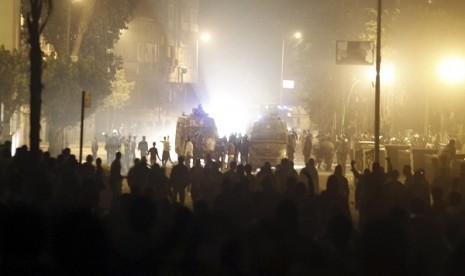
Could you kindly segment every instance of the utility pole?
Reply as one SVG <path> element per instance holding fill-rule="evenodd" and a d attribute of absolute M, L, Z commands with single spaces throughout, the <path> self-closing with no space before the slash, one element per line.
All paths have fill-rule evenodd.
<path fill-rule="evenodd" d="M 381 32 L 382 4 L 382 0 L 378 0 L 377 21 L 377 32 L 376 55 L 376 76 L 375 99 L 375 127 L 374 131 L 375 141 L 375 157 L 374 161 L 379 163 L 380 155 L 380 86 L 381 88 L 380 79 L 381 55 Z"/>

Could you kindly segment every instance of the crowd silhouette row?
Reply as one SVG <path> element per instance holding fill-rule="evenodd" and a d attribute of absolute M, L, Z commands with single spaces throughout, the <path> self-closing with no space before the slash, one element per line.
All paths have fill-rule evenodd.
<path fill-rule="evenodd" d="M 319 172 L 313 159 L 309 158 L 304 168 L 298 172 L 290 160 L 284 159 L 274 168 L 266 162 L 256 174 L 251 166 L 230 162 L 227 171 L 221 171 L 219 162 L 194 160 L 192 168 L 187 167 L 181 155 L 170 171 L 154 162 L 150 167 L 145 157 L 136 159 L 126 175 L 122 176 L 119 151 L 109 169 L 102 166 L 102 160 L 88 156 L 82 165 L 67 148 L 56 159 L 47 152 L 41 152 L 38 165 L 31 166 L 29 149 L 23 145 L 12 157 L 8 144 L 1 146 L 0 167 L 0 273 L 7 275 L 270 275 L 465 275 L 465 220 L 462 196 L 465 189 L 465 164 L 459 177 L 451 177 L 448 155 L 440 158 L 431 184 L 427 181 L 423 170 L 413 171 L 406 165 L 403 171 L 404 182 L 399 181 L 399 172 L 375 162 L 372 168 L 361 172 L 351 163 L 355 189 L 351 189 L 345 174 L 345 164 L 337 165 L 324 186 L 320 184 Z M 107 207 L 103 201 L 105 195 L 112 196 Z M 125 180 L 129 187 L 129 193 L 123 192 Z"/>

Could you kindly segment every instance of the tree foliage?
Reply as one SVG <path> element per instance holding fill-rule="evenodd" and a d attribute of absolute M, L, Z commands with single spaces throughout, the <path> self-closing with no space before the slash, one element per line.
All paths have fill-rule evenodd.
<path fill-rule="evenodd" d="M 331 130 L 335 124 L 334 117 L 341 118 L 347 90 L 351 85 L 346 83 L 349 78 L 350 67 L 341 68 L 335 65 L 336 40 L 357 40 L 363 27 L 366 16 L 362 7 L 355 5 L 353 1 L 340 1 L 336 0 L 322 1 L 309 1 L 293 0 L 293 6 L 286 17 L 294 18 L 294 26 L 304 26 L 304 39 L 299 48 L 299 62 L 296 66 L 298 89 L 303 103 L 313 122 L 322 130 Z"/>
<path fill-rule="evenodd" d="M 128 104 L 135 86 L 135 82 L 131 82 L 127 81 L 124 70 L 118 70 L 115 76 L 115 79 L 111 82 L 112 88 L 112 93 L 104 99 L 105 104 L 104 105 L 111 108 L 116 109 L 120 109 L 124 107 Z"/>
<path fill-rule="evenodd" d="M 388 1 L 383 1 L 382 51 L 383 63 L 389 61 L 396 65 L 396 82 L 388 91 L 393 94 L 394 113 L 405 112 L 413 119 L 407 121 L 398 116 L 397 124 L 402 128 L 418 128 L 423 124 L 424 104 L 422 104 L 426 91 L 436 90 L 435 94 L 448 88 L 438 80 L 436 72 L 438 61 L 448 53 L 458 53 L 465 40 L 462 34 L 465 27 L 465 21 L 460 13 L 465 7 L 465 1 L 453 0 L 435 1 L 431 2 L 418 0 L 406 1 Z M 299 47 L 300 63 L 295 67 L 299 77 L 297 81 L 302 100 L 312 120 L 321 129 L 330 129 L 334 123 L 334 116 L 341 118 L 341 114 L 354 78 L 360 72 L 358 66 L 335 66 L 336 40 L 365 40 L 376 41 L 376 1 L 314 1 L 292 0 L 283 5 L 283 21 L 292 18 L 288 26 L 306 26 L 304 41 Z M 370 106 L 372 101 L 362 101 Z M 461 112 L 457 108 L 456 115 Z"/>
<path fill-rule="evenodd" d="M 29 62 L 26 49 L 9 51 L 2 46 L 0 49 L 0 102 L 4 103 L 5 113 L 5 119 L 8 120 L 13 112 L 21 105 L 28 103 L 29 97 Z"/>
<path fill-rule="evenodd" d="M 58 139 L 58 133 L 62 133 L 63 128 L 74 125 L 79 119 L 81 90 L 91 91 L 93 105 L 91 110 L 86 114 L 91 114 L 96 107 L 101 105 L 106 97 L 111 93 L 112 87 L 111 83 L 122 64 L 121 58 L 113 54 L 112 50 L 120 35 L 120 31 L 125 28 L 132 16 L 132 11 L 139 0 L 93 0 L 91 1 L 56 1 L 55 11 L 51 16 L 48 24 L 44 30 L 43 38 L 54 48 L 55 55 L 45 59 L 44 82 L 44 99 L 43 112 L 51 131 L 50 135 L 51 139 Z M 78 59 L 72 62 L 69 57 L 70 53 L 78 48 Z M 58 153 L 60 145 L 56 148 L 52 154 Z M 56 140 L 49 144 L 59 144 Z"/>

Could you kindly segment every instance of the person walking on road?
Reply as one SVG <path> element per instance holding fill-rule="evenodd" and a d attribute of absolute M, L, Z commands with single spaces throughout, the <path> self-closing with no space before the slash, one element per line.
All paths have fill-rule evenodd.
<path fill-rule="evenodd" d="M 96 160 L 97 158 L 98 146 L 98 142 L 96 137 L 94 137 L 91 142 L 91 150 L 93 159 Z"/>
<path fill-rule="evenodd" d="M 151 166 L 157 162 L 157 159 L 161 161 L 161 158 L 159 157 L 158 150 L 156 147 L 156 142 L 153 142 L 153 146 L 149 149 L 150 161 L 150 166 Z"/>
<path fill-rule="evenodd" d="M 186 165 L 189 169 L 191 166 L 191 161 L 193 157 L 194 147 L 194 146 L 190 138 L 188 138 L 186 143 L 185 148 L 184 154 L 185 158 Z"/>
<path fill-rule="evenodd" d="M 163 145 L 162 160 L 162 165 L 164 168 L 169 160 L 171 164 L 172 162 L 170 156 L 170 146 L 169 137 L 166 137 L 165 135 L 163 142 L 162 140 Z"/>
<path fill-rule="evenodd" d="M 140 152 L 141 159 L 143 157 L 146 157 L 148 153 L 148 144 L 145 136 L 142 136 L 142 140 L 140 141 L 138 145 L 138 149 Z"/>

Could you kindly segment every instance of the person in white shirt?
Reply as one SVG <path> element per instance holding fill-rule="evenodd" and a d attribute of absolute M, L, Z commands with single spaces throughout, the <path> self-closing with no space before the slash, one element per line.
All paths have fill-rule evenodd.
<path fill-rule="evenodd" d="M 193 156 L 194 146 L 189 137 L 186 142 L 184 155 L 185 157 L 185 163 L 188 168 L 192 167 L 191 166 L 191 160 Z"/>
<path fill-rule="evenodd" d="M 170 146 L 169 137 L 166 137 L 165 135 L 163 142 L 162 140 L 163 145 L 162 160 L 162 165 L 164 168 L 169 160 L 172 165 L 172 162 L 170 156 Z"/>

